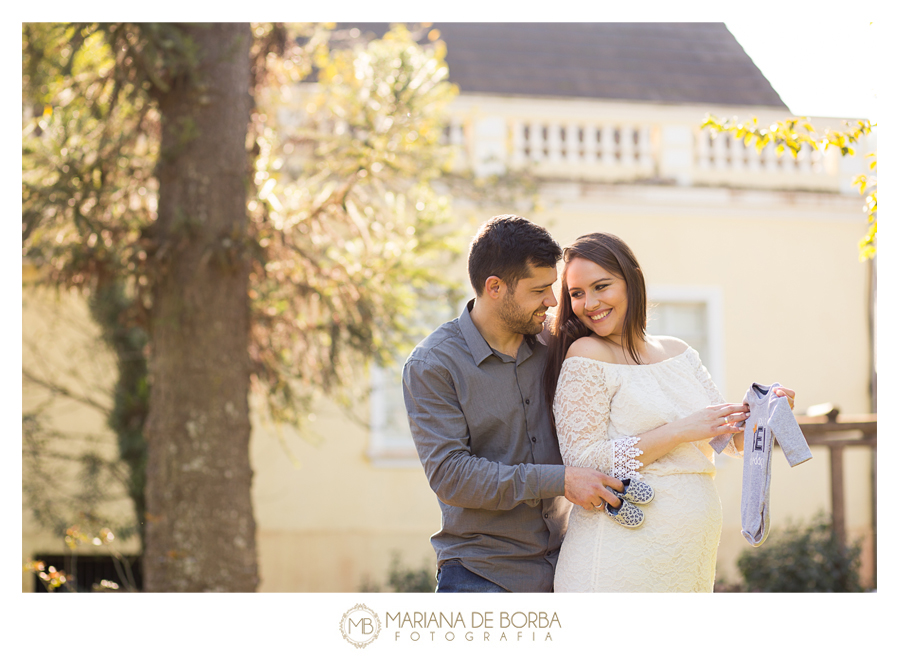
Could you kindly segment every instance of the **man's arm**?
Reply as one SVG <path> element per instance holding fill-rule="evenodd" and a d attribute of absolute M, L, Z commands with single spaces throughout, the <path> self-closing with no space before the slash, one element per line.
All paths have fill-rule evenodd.
<path fill-rule="evenodd" d="M 471 453 L 468 425 L 452 384 L 438 367 L 417 359 L 410 359 L 403 369 L 403 393 L 413 439 L 431 487 L 442 502 L 460 507 L 491 509 L 510 509 L 523 502 L 535 507 L 541 499 L 565 495 L 571 501 L 587 508 L 606 500 L 615 504 L 619 500 L 603 486 L 607 484 L 621 490 L 622 483 L 591 468 L 575 468 L 551 464 L 523 464 L 509 465 L 484 459 Z"/>
<path fill-rule="evenodd" d="M 564 495 L 564 471 L 562 465 L 526 464 L 508 465 L 478 457 L 471 452 L 468 424 L 448 374 L 440 367 L 412 357 L 403 368 L 403 393 L 411 431 L 419 457 L 431 487 L 442 502 L 459 507 L 500 510 L 510 509 L 523 502 L 536 506 L 541 499 Z"/>

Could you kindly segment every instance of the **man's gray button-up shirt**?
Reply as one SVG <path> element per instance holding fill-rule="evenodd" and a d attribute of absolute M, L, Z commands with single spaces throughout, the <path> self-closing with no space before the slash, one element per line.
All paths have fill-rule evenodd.
<path fill-rule="evenodd" d="M 470 570 L 514 592 L 552 592 L 553 574 L 571 506 L 564 495 L 565 470 L 540 386 L 548 349 L 537 338 L 526 337 L 514 358 L 491 349 L 470 318 L 471 300 L 460 317 L 441 326 L 413 350 L 403 369 L 403 392 L 412 435 L 431 487 L 437 495 L 442 512 L 442 529 L 431 538 L 439 563 L 456 558 Z"/>

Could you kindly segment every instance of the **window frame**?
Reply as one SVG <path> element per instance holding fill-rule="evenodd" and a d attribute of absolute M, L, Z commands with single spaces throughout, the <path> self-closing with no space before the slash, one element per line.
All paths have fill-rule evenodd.
<path fill-rule="evenodd" d="M 723 311 L 723 295 L 721 286 L 677 285 L 650 285 L 647 290 L 649 305 L 667 303 L 701 303 L 706 305 L 706 329 L 708 358 L 703 361 L 718 389 L 724 394 L 725 374 L 724 316 Z"/>

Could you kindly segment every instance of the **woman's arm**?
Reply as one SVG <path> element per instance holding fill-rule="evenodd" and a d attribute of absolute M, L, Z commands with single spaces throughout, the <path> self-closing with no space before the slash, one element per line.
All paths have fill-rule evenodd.
<path fill-rule="evenodd" d="M 736 404 L 723 403 L 709 406 L 684 418 L 669 423 L 641 434 L 635 446 L 643 450 L 642 461 L 646 465 L 660 458 L 682 443 L 710 439 L 723 434 L 731 434 L 737 451 L 742 453 L 744 441 L 743 427 L 738 427 L 737 423 L 744 421 L 749 417 L 749 407 L 745 404 Z M 788 397 L 789 405 L 793 408 L 795 391 L 784 387 L 778 387 L 774 390 L 777 397 Z"/>
<path fill-rule="evenodd" d="M 718 436 L 730 434 L 733 448 L 727 448 L 728 454 L 739 457 L 743 453 L 744 441 L 743 423 L 749 416 L 749 407 L 746 403 L 738 404 L 725 403 L 724 399 L 696 352 L 687 356 L 695 362 L 695 374 L 698 380 L 706 391 L 710 406 L 686 417 L 662 426 L 641 435 L 642 441 L 638 444 L 645 453 L 645 462 L 649 463 L 665 454 L 681 443 L 711 439 Z M 679 339 L 668 337 L 659 337 L 660 342 L 672 353 L 679 354 L 690 347 Z M 795 393 L 792 389 L 780 386 L 775 388 L 775 394 L 780 397 L 787 397 L 791 408 L 793 408 Z"/>
<path fill-rule="evenodd" d="M 622 470 L 623 458 L 618 458 L 619 471 L 606 471 L 617 477 L 640 477 L 637 473 L 640 467 L 656 461 L 683 443 L 707 439 L 723 434 L 742 431 L 735 424 L 749 417 L 749 407 L 743 404 L 728 404 L 724 402 L 710 378 L 708 384 L 700 378 L 713 404 L 688 416 L 632 437 L 620 437 L 618 451 L 624 458 L 627 449 L 627 470 Z M 575 341 L 568 350 L 566 357 L 582 357 L 601 362 L 616 362 L 616 354 L 608 342 L 592 337 L 587 337 Z M 668 337 L 653 337 L 655 347 L 668 358 L 679 356 L 690 347 L 679 339 Z M 610 402 L 607 398 L 590 402 L 589 407 L 606 410 L 607 417 Z M 605 432 L 607 418 L 603 418 L 600 424 Z M 603 391 L 596 391 L 599 396 L 608 395 Z M 699 360 L 698 367 L 706 372 Z"/>
<path fill-rule="evenodd" d="M 640 455 L 640 450 L 633 448 L 636 437 L 623 437 L 611 440 L 607 437 L 610 402 L 616 387 L 616 382 L 610 380 L 611 373 L 583 361 L 565 362 L 560 378 L 553 407 L 561 456 L 566 467 L 567 498 L 587 509 L 592 509 L 594 505 L 583 504 L 568 494 L 570 475 L 574 478 L 583 471 L 604 474 L 605 485 L 621 491 L 621 478 L 639 477 L 634 471 L 642 465 L 637 459 Z M 610 500 L 600 491 L 601 497 L 617 508 L 618 498 Z"/>
<path fill-rule="evenodd" d="M 750 416 L 748 406 L 744 404 L 723 403 L 706 407 L 686 417 L 671 422 L 639 435 L 636 447 L 643 451 L 641 459 L 644 465 L 654 462 L 670 452 L 680 444 L 713 438 L 722 434 L 739 433 L 741 446 L 735 446 L 741 451 L 743 447 L 743 430 L 735 424 L 745 420 Z M 734 441 L 737 445 L 737 435 Z"/>

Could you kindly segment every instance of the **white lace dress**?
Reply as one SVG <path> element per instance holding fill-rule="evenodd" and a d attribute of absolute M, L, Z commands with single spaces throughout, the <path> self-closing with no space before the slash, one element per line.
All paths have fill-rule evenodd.
<path fill-rule="evenodd" d="M 641 478 L 655 490 L 655 499 L 642 507 L 646 519 L 638 529 L 622 528 L 601 509 L 592 512 L 574 505 L 558 561 L 554 588 L 556 592 L 712 592 L 714 583 L 716 556 L 722 525 L 721 505 L 713 481 L 715 471 L 713 451 L 706 440 L 680 445 L 665 456 L 645 466 L 640 463 L 636 435 L 688 415 L 704 407 L 724 401 L 695 350 L 689 348 L 680 355 L 655 364 L 637 365 L 610 364 L 583 357 L 567 358 L 563 364 L 553 405 L 562 457 L 567 466 L 593 467 L 618 478 Z M 738 457 L 732 442 L 725 452 Z"/>

